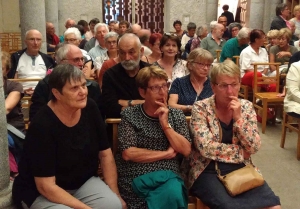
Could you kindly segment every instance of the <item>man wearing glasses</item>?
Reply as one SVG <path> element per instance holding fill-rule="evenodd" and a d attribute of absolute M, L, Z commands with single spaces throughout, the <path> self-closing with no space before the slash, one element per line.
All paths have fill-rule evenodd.
<path fill-rule="evenodd" d="M 47 69 L 55 66 L 54 60 L 49 56 L 39 51 L 41 47 L 42 41 L 42 34 L 37 30 L 30 30 L 26 32 L 25 39 L 26 48 L 20 51 L 16 52 L 12 54 L 11 62 L 12 66 L 10 71 L 7 76 L 10 78 L 22 78 L 27 79 L 32 78 L 43 79 L 46 75 Z M 28 95 L 32 95 L 34 89 L 38 82 L 23 82 L 24 93 Z"/>
<path fill-rule="evenodd" d="M 83 70 L 84 64 L 84 58 L 82 53 L 80 49 L 76 46 L 72 44 L 64 44 L 57 50 L 56 57 L 57 64 L 68 63 L 77 67 Z M 30 121 L 42 106 L 46 104 L 50 99 L 50 91 L 48 83 L 49 75 L 47 75 L 44 79 L 40 81 L 36 87 L 31 99 L 32 103 L 30 107 L 29 114 L 29 119 Z M 98 106 L 98 107 L 104 117 L 101 98 L 101 93 L 100 88 L 97 82 L 88 79 L 86 85 L 88 89 L 88 97 L 94 100 Z"/>

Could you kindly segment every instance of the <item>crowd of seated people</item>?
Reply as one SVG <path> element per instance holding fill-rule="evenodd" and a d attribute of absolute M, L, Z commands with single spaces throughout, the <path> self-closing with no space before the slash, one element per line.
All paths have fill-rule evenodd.
<path fill-rule="evenodd" d="M 38 85 L 29 88 L 25 87 L 23 92 L 33 96 L 30 108 L 30 123 L 22 157 L 19 166 L 19 175 L 15 180 L 13 198 L 20 208 L 61 208 L 98 208 L 98 204 L 115 204 L 111 208 L 169 208 L 165 205 L 176 208 L 186 208 L 188 193 L 180 176 L 180 163 L 189 168 L 189 180 L 188 189 L 212 209 L 224 204 L 224 208 L 237 208 L 235 204 L 248 205 L 240 208 L 280 208 L 280 202 L 267 184 L 245 193 L 238 197 L 230 197 L 221 184 L 217 181 L 214 166 L 217 161 L 222 172 L 229 172 L 240 168 L 249 163 L 250 156 L 258 151 L 260 143 L 257 127 L 257 119 L 251 103 L 236 97 L 241 83 L 253 87 L 253 62 L 287 62 L 297 49 L 289 44 L 293 34 L 288 26 L 267 32 L 271 47 L 265 47 L 265 33 L 257 29 L 242 28 L 239 23 L 232 23 L 227 26 L 226 16 L 220 16 L 217 21 L 212 22 L 209 32 L 204 24 L 198 27 L 197 38 L 194 34 L 197 27 L 195 23 L 189 23 L 187 32 L 181 29 L 182 24 L 177 19 L 174 23 L 175 33 L 153 33 L 137 24 L 133 25 L 126 21 L 114 22 L 108 25 L 93 18 L 89 23 L 81 21 L 85 33 L 83 37 L 71 19 L 66 20 L 66 29 L 61 39 L 63 44 L 56 45 L 55 60 L 39 51 L 43 38 L 38 30 L 31 30 L 26 33 L 25 41 L 27 48 L 12 55 L 12 70 L 7 74 L 9 78 L 19 78 L 25 64 L 29 76 L 38 66 L 40 72 Z M 296 70 L 300 68 L 297 64 L 292 64 L 292 71 L 288 73 L 286 107 L 289 113 L 300 114 L 295 107 L 288 109 L 291 105 L 298 107 L 298 94 L 295 90 L 298 84 Z M 120 118 L 116 164 L 109 148 L 112 138 L 112 128 L 103 124 L 104 118 Z M 87 187 L 94 189 L 99 185 L 105 188 L 95 196 L 103 195 L 103 203 L 94 199 L 85 201 Z M 197 40 L 184 61 L 181 57 L 183 46 L 192 39 Z M 275 69 L 259 66 L 260 76 L 270 74 Z M 97 175 L 98 162 L 101 162 L 104 181 L 93 177 Z M 206 195 L 207 189 L 212 191 L 219 190 L 223 192 L 214 195 L 218 201 Z M 170 191 L 167 195 L 160 190 L 153 189 L 152 182 Z M 221 64 L 215 63 L 217 59 L 216 50 L 222 50 Z M 234 60 L 234 56 L 240 56 L 240 68 L 228 59 Z M 36 143 L 36 136 L 46 136 L 48 132 L 52 137 L 46 137 Z M 82 39 L 86 40 L 83 51 L 78 47 Z M 186 122 L 186 115 L 191 115 L 191 127 Z M 218 135 L 220 131 L 224 132 L 223 137 L 209 137 Z M 74 173 L 79 174 L 69 179 L 65 177 Z M 54 153 L 59 153 L 58 158 L 49 157 Z M 43 123 L 39 123 L 42 117 L 48 117 Z M 96 80 L 91 74 L 96 69 Z M 79 162 L 79 166 L 72 168 L 75 162 Z M 247 136 L 246 132 L 251 132 L 253 137 Z M 61 135 L 52 131 L 57 128 Z M 61 156 L 70 153 L 66 159 Z M 49 68 L 54 69 L 47 74 Z M 207 178 L 215 179 L 210 182 Z M 172 187 L 180 188 L 175 191 Z M 149 54 L 145 56 L 145 49 Z M 244 128 L 245 124 L 251 125 Z"/>

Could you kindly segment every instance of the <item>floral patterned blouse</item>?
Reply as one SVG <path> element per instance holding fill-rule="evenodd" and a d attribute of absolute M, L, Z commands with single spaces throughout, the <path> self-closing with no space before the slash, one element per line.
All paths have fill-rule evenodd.
<path fill-rule="evenodd" d="M 172 76 L 172 77 L 168 79 L 168 81 L 171 85 L 173 81 L 177 78 L 179 78 L 189 74 L 189 72 L 186 66 L 187 62 L 185 60 L 177 59 L 177 60 L 174 65 L 173 67 Z M 157 66 L 164 70 L 164 68 L 159 65 L 157 61 L 152 64 L 155 66 Z"/>
<path fill-rule="evenodd" d="M 232 144 L 227 144 L 219 142 L 222 140 L 221 128 L 218 117 L 216 116 L 215 109 L 215 96 L 213 96 L 204 100 L 194 103 L 190 125 L 191 135 L 193 142 L 192 150 L 188 160 L 183 163 L 184 177 L 189 176 L 186 178 L 188 187 L 190 188 L 194 182 L 212 160 L 228 163 L 243 163 L 248 164 L 252 163 L 250 159 L 246 160 L 243 156 L 243 150 L 244 150 L 252 154 L 256 153 L 260 147 L 261 143 L 257 125 L 256 113 L 255 112 L 251 102 L 246 100 L 240 99 L 241 107 L 241 118 L 233 123 L 233 133 Z"/>

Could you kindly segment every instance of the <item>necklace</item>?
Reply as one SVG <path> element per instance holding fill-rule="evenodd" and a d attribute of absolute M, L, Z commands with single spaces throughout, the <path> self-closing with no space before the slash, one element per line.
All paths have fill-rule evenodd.
<path fill-rule="evenodd" d="M 195 80 L 193 81 L 197 83 L 198 87 L 198 89 L 196 91 L 196 95 L 195 102 L 196 102 L 201 92 L 201 85 L 195 77 L 192 77 L 193 80 Z"/>

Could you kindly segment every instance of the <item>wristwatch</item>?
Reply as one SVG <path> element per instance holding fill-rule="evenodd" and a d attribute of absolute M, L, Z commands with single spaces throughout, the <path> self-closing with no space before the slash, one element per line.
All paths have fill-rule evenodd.
<path fill-rule="evenodd" d="M 163 130 L 164 131 L 168 129 L 172 129 L 171 125 L 170 124 L 169 122 L 168 125 L 166 127 L 162 128 Z"/>
<path fill-rule="evenodd" d="M 132 100 L 128 100 L 128 106 L 134 106 L 132 104 Z"/>

